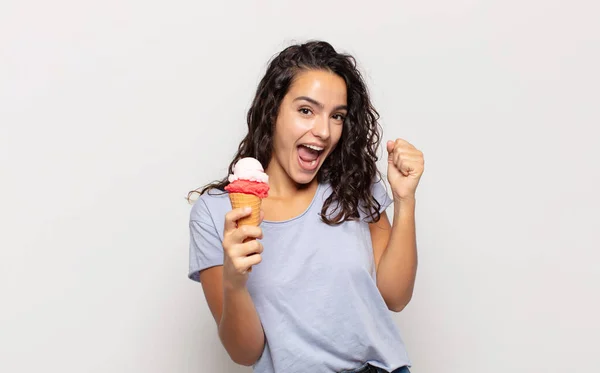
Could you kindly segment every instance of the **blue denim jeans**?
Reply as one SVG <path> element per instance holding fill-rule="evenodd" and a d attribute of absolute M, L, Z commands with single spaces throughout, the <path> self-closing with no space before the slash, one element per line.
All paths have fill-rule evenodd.
<path fill-rule="evenodd" d="M 365 365 L 355 370 L 340 372 L 343 373 L 410 373 L 409 368 L 405 366 L 394 370 L 393 372 L 389 372 L 383 369 L 376 367 L 373 366 L 369 364 L 365 364 Z"/>

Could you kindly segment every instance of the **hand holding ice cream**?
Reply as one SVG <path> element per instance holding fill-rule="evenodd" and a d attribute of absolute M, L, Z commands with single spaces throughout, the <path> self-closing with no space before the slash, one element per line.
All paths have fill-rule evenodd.
<path fill-rule="evenodd" d="M 251 207 L 252 211 L 250 215 L 237 220 L 237 227 L 245 225 L 258 226 L 260 222 L 260 210 L 262 199 L 267 197 L 269 189 L 268 181 L 268 177 L 259 161 L 254 158 L 247 157 L 239 160 L 233 167 L 233 174 L 228 177 L 230 184 L 225 187 L 225 190 L 229 192 L 230 201 L 233 209 L 247 207 Z M 248 238 L 244 240 L 245 243 L 254 239 Z M 250 267 L 247 271 L 252 271 Z"/>

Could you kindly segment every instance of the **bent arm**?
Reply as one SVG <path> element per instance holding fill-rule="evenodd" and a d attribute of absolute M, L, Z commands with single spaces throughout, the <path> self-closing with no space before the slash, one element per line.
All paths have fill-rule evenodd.
<path fill-rule="evenodd" d="M 253 302 L 247 288 L 236 289 L 223 283 L 223 266 L 215 266 L 200 272 L 200 279 L 208 305 L 217 324 L 219 336 L 222 343 L 232 360 L 238 364 L 249 366 L 253 365 L 260 357 L 264 348 L 265 340 L 263 328 Z"/>
<path fill-rule="evenodd" d="M 394 216 L 393 225 L 390 225 L 387 215 L 384 211 L 379 222 L 370 224 L 374 255 L 377 272 L 376 276 L 378 288 L 390 310 L 400 312 L 411 300 L 414 288 L 417 266 L 417 251 L 415 225 L 415 201 L 405 201 L 394 203 Z"/>

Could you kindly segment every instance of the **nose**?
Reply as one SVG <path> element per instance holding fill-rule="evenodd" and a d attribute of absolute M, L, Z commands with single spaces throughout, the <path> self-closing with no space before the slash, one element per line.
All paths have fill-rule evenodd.
<path fill-rule="evenodd" d="M 329 118 L 320 116 L 319 118 L 315 120 L 313 127 L 311 132 L 314 136 L 319 138 L 324 141 L 329 139 L 330 135 L 330 127 Z"/>

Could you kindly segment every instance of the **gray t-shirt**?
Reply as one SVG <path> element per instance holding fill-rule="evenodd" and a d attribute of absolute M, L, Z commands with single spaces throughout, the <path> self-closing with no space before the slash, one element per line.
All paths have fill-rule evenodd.
<path fill-rule="evenodd" d="M 362 221 L 349 221 L 337 226 L 330 226 L 321 221 L 319 214 L 325 200 L 332 192 L 328 184 L 320 184 L 313 200 L 305 212 L 290 220 L 278 222 L 262 221 L 264 251 L 261 263 L 253 267 L 247 285 L 264 329 L 266 341 L 264 350 L 253 371 L 260 373 L 327 373 L 355 369 L 366 362 L 389 371 L 410 364 L 404 344 L 388 309 L 376 285 L 373 251 L 368 223 Z M 232 209 L 227 194 L 214 191 L 202 195 L 192 208 L 190 220 L 190 263 L 189 278 L 199 282 L 199 272 L 204 269 L 223 264 L 222 240 L 225 214 Z M 392 203 L 381 181 L 373 184 L 373 194 L 384 210 Z"/>

